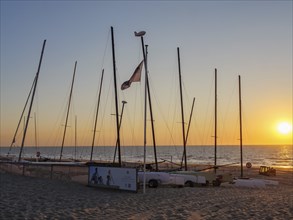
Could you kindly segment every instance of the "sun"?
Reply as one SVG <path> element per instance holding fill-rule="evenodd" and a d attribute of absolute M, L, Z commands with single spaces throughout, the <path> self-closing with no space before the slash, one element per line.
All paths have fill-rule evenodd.
<path fill-rule="evenodd" d="M 277 129 L 280 134 L 289 134 L 292 130 L 292 125 L 290 123 L 286 122 L 282 122 L 277 125 Z"/>

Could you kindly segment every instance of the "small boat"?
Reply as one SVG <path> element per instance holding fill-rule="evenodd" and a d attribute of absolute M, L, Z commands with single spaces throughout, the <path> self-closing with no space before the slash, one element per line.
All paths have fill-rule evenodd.
<path fill-rule="evenodd" d="M 204 183 L 200 182 L 198 183 L 201 183 L 205 185 L 205 186 L 209 186 L 210 184 L 213 186 L 220 186 L 221 184 L 226 182 L 231 183 L 233 182 L 233 177 L 231 173 L 227 173 L 217 174 L 213 172 L 209 172 L 193 171 L 175 171 L 172 173 L 179 174 L 195 176 L 199 179 L 202 180 L 204 179 L 205 181 Z"/>

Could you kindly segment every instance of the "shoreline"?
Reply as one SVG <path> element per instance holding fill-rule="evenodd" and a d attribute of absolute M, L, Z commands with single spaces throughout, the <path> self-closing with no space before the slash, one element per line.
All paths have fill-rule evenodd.
<path fill-rule="evenodd" d="M 48 177 L 50 170 L 63 175 L 67 175 L 67 179 L 79 180 L 84 183 L 88 179 L 85 179 L 85 175 L 87 175 L 88 167 L 85 162 L 80 163 L 68 162 L 61 163 L 59 162 L 49 162 L 19 163 L 6 163 L 0 160 L 0 171 L 14 173 L 22 175 L 31 176 L 38 176 L 42 177 L 42 170 Z M 263 179 L 274 180 L 278 181 L 287 185 L 293 185 L 293 168 L 282 168 L 274 167 L 276 171 L 276 176 L 268 176 L 259 174 L 259 167 L 252 166 L 251 168 L 247 168 L 243 165 L 243 178 L 256 178 Z M 233 164 L 228 166 L 219 166 L 216 170 L 217 174 L 230 173 L 233 178 L 237 178 L 241 177 L 241 166 Z M 195 171 L 210 172 L 214 172 L 213 166 L 200 164 L 189 164 L 188 170 Z M 159 171 L 166 171 L 178 168 L 179 167 L 167 162 L 159 164 Z M 142 170 L 142 164 L 127 162 L 129 163 L 123 163 L 122 167 L 140 167 Z M 101 166 L 112 164 L 105 161 L 92 161 L 97 163 Z M 154 166 L 151 167 L 154 169 Z"/>
<path fill-rule="evenodd" d="M 293 168 L 293 159 L 292 157 L 293 145 L 244 145 L 243 148 L 247 147 L 247 150 L 244 149 L 243 156 L 243 163 L 251 162 L 253 166 L 259 166 L 263 165 L 268 166 Z M 194 146 L 188 146 L 188 158 L 187 163 L 205 164 L 209 164 L 212 166 L 214 163 L 214 150 L 212 145 L 198 145 Z M 240 154 L 238 145 L 218 145 L 219 149 L 217 157 L 217 165 L 223 165 L 235 162 L 240 162 Z M 182 159 L 182 146 L 158 146 L 157 157 L 159 162 L 168 160 L 180 164 Z M 54 159 L 59 160 L 59 147 L 50 147 L 46 146 L 35 148 L 37 147 L 25 147 L 26 151 L 22 156 L 35 160 L 37 151 L 39 151 L 42 158 Z M 138 163 L 143 163 L 143 146 L 123 146 L 121 157 L 122 161 Z M 75 159 L 83 161 L 89 160 L 91 147 L 87 146 L 79 147 L 65 146 L 64 148 L 69 149 L 64 152 L 63 158 L 69 160 L 73 160 Z M 96 146 L 94 152 L 95 150 L 94 160 L 106 160 L 109 162 L 113 162 L 114 146 Z M 19 149 L 14 146 L 10 152 L 8 147 L 1 147 L 0 157 L 6 157 L 9 150 L 11 156 L 13 155 L 18 158 Z M 154 158 L 152 146 L 147 146 L 147 163 L 151 163 L 154 162 Z"/>

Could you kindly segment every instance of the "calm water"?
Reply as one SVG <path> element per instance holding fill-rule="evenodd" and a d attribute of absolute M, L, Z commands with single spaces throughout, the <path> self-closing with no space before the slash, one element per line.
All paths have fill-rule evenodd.
<path fill-rule="evenodd" d="M 255 166 L 263 165 L 276 167 L 293 168 L 293 147 L 289 145 L 258 146 L 243 146 L 243 163 L 251 162 Z M 208 164 L 212 165 L 214 162 L 214 146 L 187 146 L 187 157 L 188 163 L 204 164 Z M 239 146 L 218 146 L 217 151 L 217 164 L 221 165 L 240 162 L 240 151 Z M 179 163 L 181 160 L 183 152 L 183 147 L 167 146 L 157 147 L 157 155 L 158 161 L 167 160 Z M 35 157 L 37 151 L 40 151 L 42 157 L 54 158 L 58 159 L 60 156 L 61 147 L 40 147 L 37 149 L 34 147 L 24 147 L 22 155 L 24 157 Z M 91 147 L 64 147 L 63 152 L 63 158 L 68 158 L 88 160 L 90 157 Z M 143 147 L 121 147 L 121 153 L 122 161 L 133 162 L 143 162 Z M 100 160 L 113 161 L 115 147 L 94 147 L 93 160 Z M 153 147 L 149 146 L 147 148 L 147 162 L 154 162 L 154 154 Z M 20 148 L 18 147 L 13 147 L 10 152 L 10 155 L 18 156 Z M 0 153 L 2 156 L 7 155 L 9 148 L 7 147 L 0 147 Z"/>

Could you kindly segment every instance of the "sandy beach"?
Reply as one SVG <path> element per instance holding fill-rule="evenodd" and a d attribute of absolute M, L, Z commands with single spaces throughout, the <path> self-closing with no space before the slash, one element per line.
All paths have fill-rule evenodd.
<path fill-rule="evenodd" d="M 225 219 L 293 219 L 293 180 L 292 171 L 278 171 L 277 177 L 267 177 L 258 175 L 256 177 L 277 180 L 280 184 L 276 186 L 269 186 L 260 188 L 238 187 L 232 184 L 223 184 L 219 187 L 191 187 L 177 188 L 169 187 L 147 188 L 145 195 L 140 188 L 137 193 L 89 187 L 80 182 L 25 176 L 10 173 L 2 170 L 0 174 L 1 192 L 0 208 L 1 212 L 0 219 L 110 219 L 130 219 L 134 220 L 145 219 Z M 256 176 L 256 173 L 251 171 L 250 175 Z"/>

